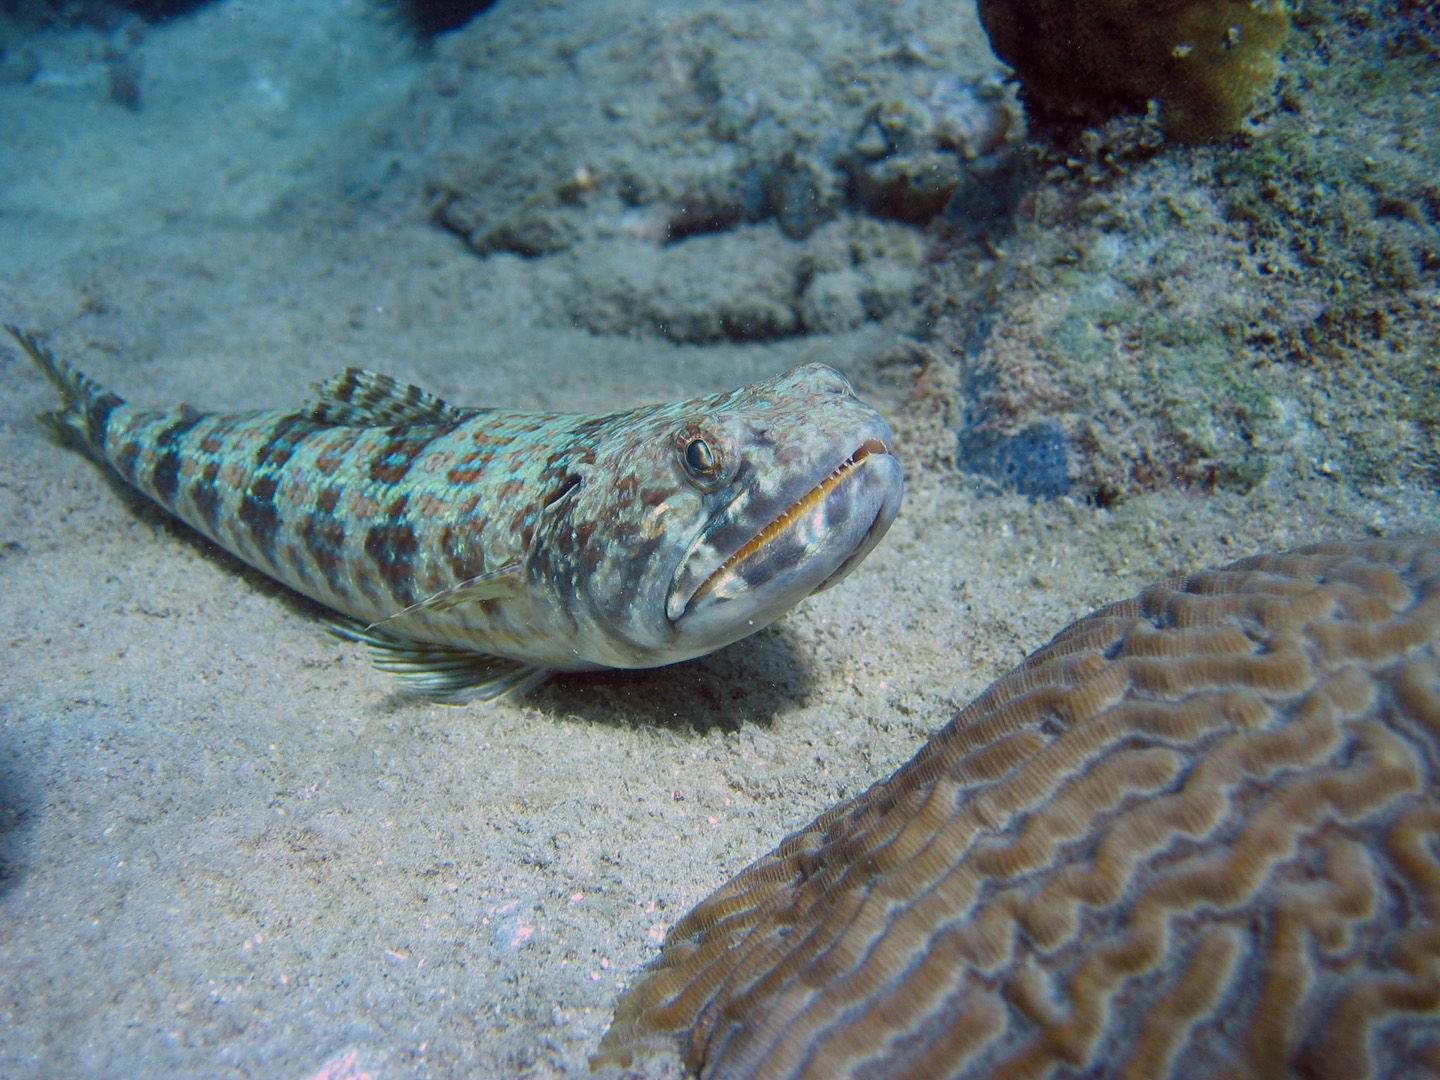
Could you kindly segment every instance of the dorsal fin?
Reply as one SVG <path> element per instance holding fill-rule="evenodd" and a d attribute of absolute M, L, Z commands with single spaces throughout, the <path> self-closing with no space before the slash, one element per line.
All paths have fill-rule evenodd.
<path fill-rule="evenodd" d="M 404 383 L 390 376 L 352 367 L 315 386 L 319 399 L 308 404 L 304 412 L 309 418 L 325 424 L 351 426 L 384 427 L 402 424 L 429 425 L 456 423 L 472 410 L 461 410 L 415 385 Z"/>

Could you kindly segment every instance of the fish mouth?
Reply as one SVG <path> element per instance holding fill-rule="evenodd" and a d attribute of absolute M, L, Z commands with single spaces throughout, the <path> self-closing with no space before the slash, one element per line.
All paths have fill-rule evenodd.
<path fill-rule="evenodd" d="M 839 581 L 876 545 L 897 512 L 904 486 L 900 467 L 884 438 L 866 437 L 854 450 L 810 488 L 767 516 L 760 529 L 744 528 L 747 519 L 762 518 L 763 498 L 753 487 L 741 492 L 707 527 L 678 566 L 666 606 L 670 621 L 698 632 L 737 639 L 775 619 L 807 595 Z"/>
<path fill-rule="evenodd" d="M 833 491 L 867 458 L 873 454 L 890 454 L 888 447 L 879 439 L 867 439 L 854 453 L 838 466 L 817 485 L 773 519 L 730 556 L 708 577 L 704 580 L 691 597 L 691 603 L 702 597 L 739 564 L 763 548 L 791 526 L 794 521 L 815 507 Z"/>

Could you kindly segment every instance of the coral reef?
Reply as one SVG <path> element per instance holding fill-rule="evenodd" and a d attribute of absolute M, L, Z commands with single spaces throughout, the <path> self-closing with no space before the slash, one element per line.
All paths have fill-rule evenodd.
<path fill-rule="evenodd" d="M 485 17 L 485 32 L 437 41 L 436 94 L 422 97 L 396 137 L 401 146 L 412 139 L 432 217 L 482 256 L 507 253 L 566 270 L 572 280 L 557 285 L 562 322 L 606 333 L 656 333 L 690 342 L 845 331 L 912 305 L 921 247 L 915 228 L 954 207 L 988 207 L 1001 195 L 998 212 L 1008 214 L 1008 166 L 1023 130 L 1018 102 L 985 44 L 973 9 L 931 0 L 901 7 L 840 4 L 773 13 L 745 5 L 663 8 L 659 19 L 631 5 L 605 0 L 613 35 L 597 41 L 564 24 L 550 27 L 550 53 L 506 80 L 506 58 L 557 14 L 520 5 L 499 6 Z M 737 269 L 729 286 L 716 266 Z"/>
<path fill-rule="evenodd" d="M 952 442 L 935 437 L 936 454 L 955 453 L 960 468 L 1005 478 L 995 450 L 1047 420 L 1060 425 L 1074 451 L 1075 493 L 1105 504 L 1160 487 L 1249 492 L 1272 476 L 1317 475 L 1360 492 L 1440 479 L 1440 358 L 1440 73 L 1431 29 L 1396 2 L 1363 12 L 1321 2 L 1297 20 L 1277 110 L 1260 129 L 1230 143 L 1187 148 L 1164 142 L 1151 125 L 1120 117 L 1086 133 L 1072 153 L 1038 145 L 1021 183 L 1020 207 L 1003 228 L 958 220 L 932 250 L 926 303 L 931 317 L 909 357 L 923 368 L 925 397 L 945 399 Z"/>
<path fill-rule="evenodd" d="M 1269 87 L 1275 78 L 1278 51 L 1289 24 L 1283 0 L 1097 0 L 1081 4 L 1070 0 L 979 0 L 980 16 L 997 55 L 1015 68 L 1030 101 L 1051 112 L 1070 115 L 1108 112 L 1151 99 L 1159 100 L 1166 131 L 1181 139 L 1197 143 L 1224 137 L 1234 131 L 1257 93 Z"/>
<path fill-rule="evenodd" d="M 617 238 L 593 248 L 557 253 L 538 273 L 547 282 L 556 321 L 581 326 L 595 333 L 631 333 L 639 329 L 680 342 L 753 341 L 813 333 L 846 332 L 897 312 L 908 318 L 920 276 L 921 243 L 913 231 L 895 223 L 862 220 L 829 222 L 801 241 L 788 238 L 776 222 L 765 221 L 692 237 L 683 244 L 658 245 L 641 237 Z"/>
<path fill-rule="evenodd" d="M 1254 558 L 1151 587 L 1074 623 L 958 713 L 894 775 L 835 805 L 715 891 L 670 929 L 661 952 L 622 996 L 596 1062 L 629 1067 L 672 1048 L 696 1076 L 782 1080 L 1102 1076 L 1123 1077 L 1305 1076 L 1317 1080 L 1434 1075 L 1440 914 L 1435 903 L 1440 795 L 1424 778 L 1440 747 L 1440 537 L 1361 544 L 1325 544 Z"/>

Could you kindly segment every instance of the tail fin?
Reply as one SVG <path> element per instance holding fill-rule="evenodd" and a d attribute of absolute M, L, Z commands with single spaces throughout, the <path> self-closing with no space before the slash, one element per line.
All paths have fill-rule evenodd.
<path fill-rule="evenodd" d="M 61 396 L 61 408 L 40 415 L 40 419 L 62 440 L 75 443 L 103 461 L 106 431 L 110 413 L 124 403 L 122 399 L 54 355 L 37 337 L 9 324 L 3 324 L 5 328 Z"/>

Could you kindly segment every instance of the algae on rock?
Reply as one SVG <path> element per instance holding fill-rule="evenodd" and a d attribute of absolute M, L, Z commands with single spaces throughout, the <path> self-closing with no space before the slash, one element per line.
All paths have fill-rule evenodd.
<path fill-rule="evenodd" d="M 913 355 L 937 390 L 953 440 L 935 442 L 965 472 L 996 476 L 975 453 L 1052 422 L 1073 447 L 1073 492 L 1105 506 L 1164 487 L 1237 493 L 1282 488 L 1297 477 L 1317 476 L 1365 496 L 1433 485 L 1440 476 L 1440 192 L 1440 75 L 1432 26 L 1417 19 L 1411 0 L 1390 0 L 1362 11 L 1342 0 L 1311 0 L 1296 18 L 1280 90 L 1290 102 L 1251 137 L 1197 148 L 1157 144 L 1151 126 L 1117 118 L 1089 130 L 1075 147 L 1033 145 L 1017 211 L 1002 229 L 937 231 L 921 290 L 930 317 Z"/>
<path fill-rule="evenodd" d="M 1166 133 L 1188 142 L 1205 142 L 1225 137 L 1236 129 L 1257 94 L 1268 88 L 1275 78 L 1278 50 L 1290 25 L 1283 0 L 1091 0 L 978 0 L 979 13 L 997 56 L 1015 68 L 1030 103 L 1058 115 L 1101 115 L 1151 99 L 1158 99 Z"/>

